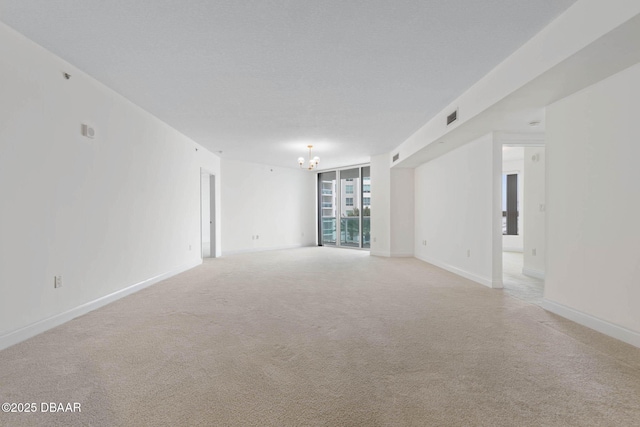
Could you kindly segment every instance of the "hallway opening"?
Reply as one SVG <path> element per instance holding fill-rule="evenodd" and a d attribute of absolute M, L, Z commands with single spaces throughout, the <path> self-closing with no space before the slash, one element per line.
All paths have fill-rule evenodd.
<path fill-rule="evenodd" d="M 545 182 L 544 147 L 541 143 L 532 144 L 503 144 L 502 154 L 502 279 L 504 290 L 510 295 L 533 304 L 541 305 L 544 293 L 545 249 Z"/>

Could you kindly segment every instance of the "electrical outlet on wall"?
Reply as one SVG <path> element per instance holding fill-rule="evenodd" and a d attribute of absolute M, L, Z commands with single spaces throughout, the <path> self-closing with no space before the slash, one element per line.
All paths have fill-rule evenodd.
<path fill-rule="evenodd" d="M 467 251 L 467 257 L 470 257 L 471 256 L 471 252 L 469 248 Z"/>
<path fill-rule="evenodd" d="M 533 248 L 532 251 L 532 256 L 536 256 L 537 255 L 537 251 L 536 248 Z"/>
<path fill-rule="evenodd" d="M 55 276 L 54 281 L 54 288 L 58 288 L 62 287 L 62 276 Z"/>

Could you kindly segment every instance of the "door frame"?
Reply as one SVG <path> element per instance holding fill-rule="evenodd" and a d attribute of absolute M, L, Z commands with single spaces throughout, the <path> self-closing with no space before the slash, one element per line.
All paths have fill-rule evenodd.
<path fill-rule="evenodd" d="M 502 261 L 503 245 L 502 222 L 502 182 L 503 166 L 502 147 L 546 147 L 545 134 L 542 132 L 529 133 L 507 132 L 494 132 L 493 159 L 494 163 L 493 168 L 494 195 L 493 200 L 493 217 L 492 284 L 493 288 L 503 288 L 503 265 Z M 520 196 L 524 198 L 524 193 Z"/>
<path fill-rule="evenodd" d="M 216 194 L 216 175 L 207 169 L 200 168 L 200 252 L 201 258 L 215 258 L 216 254 L 216 202 L 215 198 Z M 204 219 L 203 213 L 206 208 L 203 204 L 203 193 L 204 189 L 203 184 L 203 178 L 207 176 L 209 177 L 209 223 L 210 255 L 205 257 L 203 248 L 204 244 L 203 228 L 202 224 Z"/>

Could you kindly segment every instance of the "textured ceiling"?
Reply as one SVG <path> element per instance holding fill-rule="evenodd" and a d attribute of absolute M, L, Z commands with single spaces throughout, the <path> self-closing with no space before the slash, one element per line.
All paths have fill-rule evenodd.
<path fill-rule="evenodd" d="M 576 1 L 572 0 L 415 0 L 408 1 L 358 0 L 289 1 L 283 0 L 234 1 L 174 0 L 0 0 L 0 20 L 79 68 L 214 152 L 222 150 L 222 157 L 295 167 L 298 156 L 306 155 L 306 144 L 313 143 L 324 167 L 368 162 L 369 156 L 387 152 L 400 144 L 423 124 Z"/>

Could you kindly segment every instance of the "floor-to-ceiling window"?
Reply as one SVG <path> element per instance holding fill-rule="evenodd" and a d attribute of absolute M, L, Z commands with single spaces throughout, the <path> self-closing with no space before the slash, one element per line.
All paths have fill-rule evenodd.
<path fill-rule="evenodd" d="M 337 215 L 337 208 L 336 199 L 337 195 L 336 186 L 336 171 L 318 173 L 319 218 L 319 243 L 322 245 L 336 245 L 337 227 L 336 221 Z"/>
<path fill-rule="evenodd" d="M 371 204 L 371 188 L 370 167 L 362 167 L 362 239 L 362 248 L 370 248 L 370 226 Z"/>
<path fill-rule="evenodd" d="M 340 246 L 360 247 L 360 181 L 360 172 L 359 168 L 355 168 L 338 171 L 340 178 L 341 201 L 340 206 Z"/>
<path fill-rule="evenodd" d="M 370 224 L 371 192 L 370 169 L 368 166 L 318 173 L 318 214 L 319 244 L 355 248 L 370 248 Z"/>

